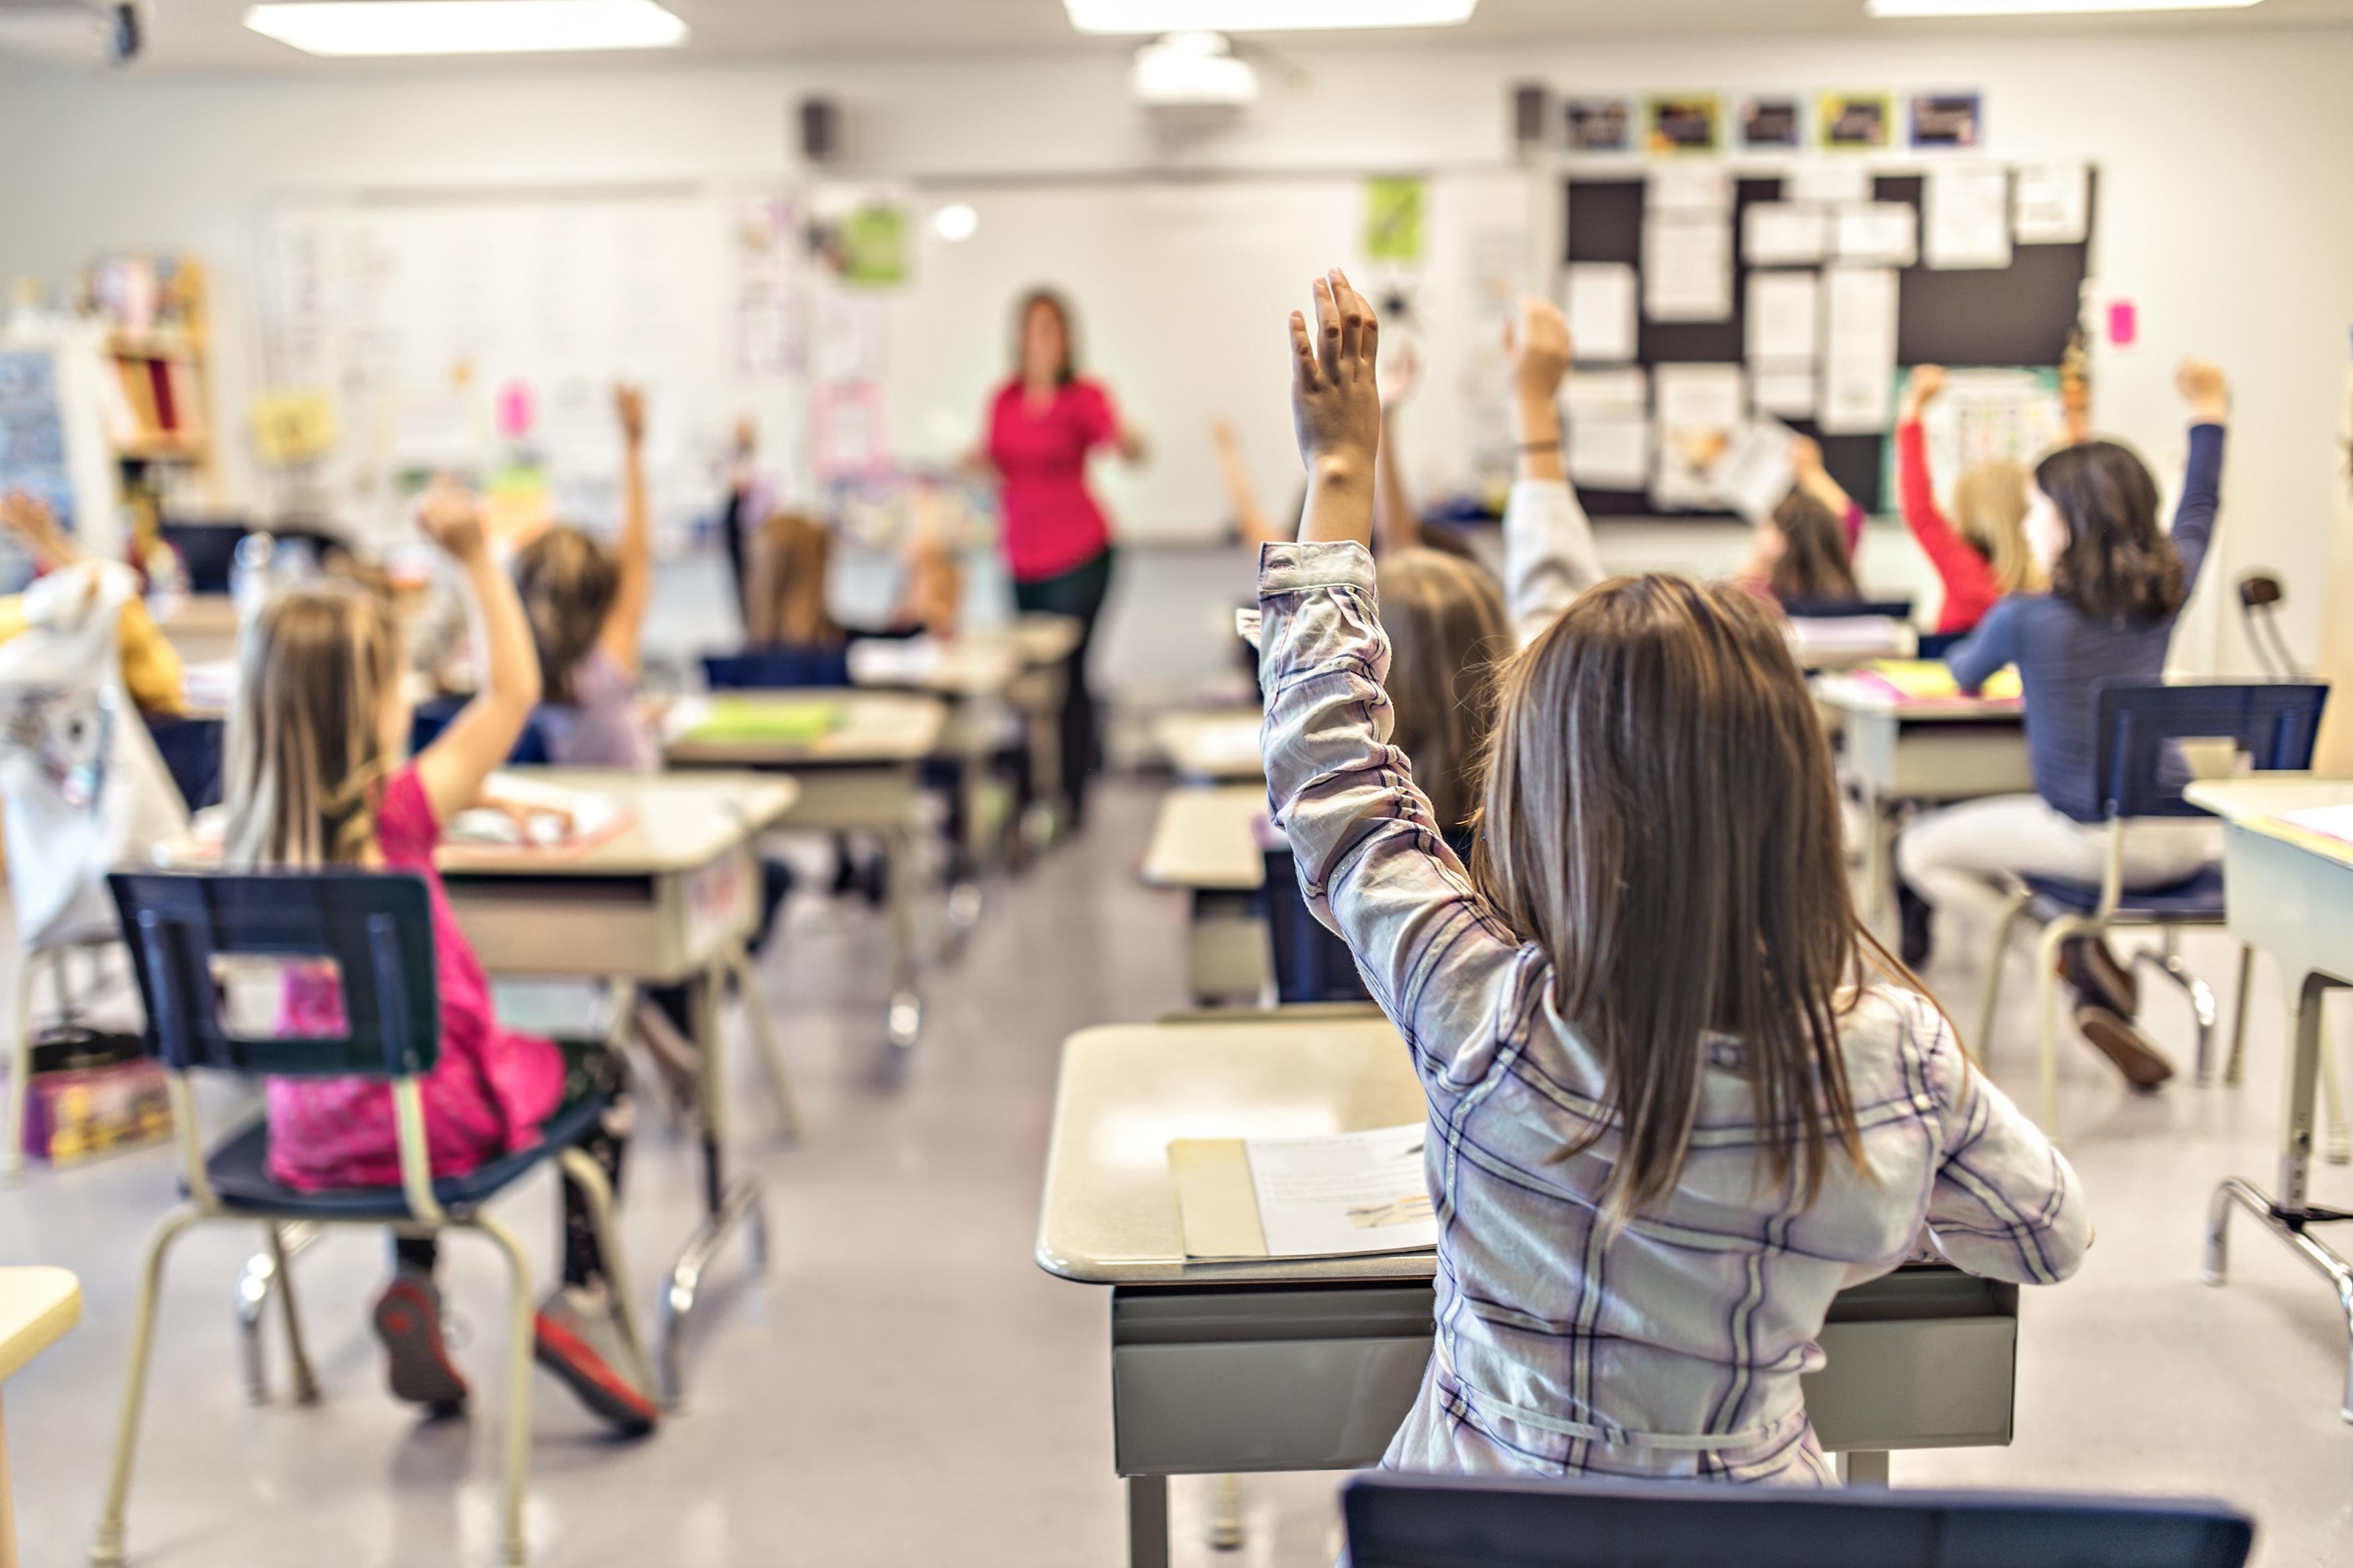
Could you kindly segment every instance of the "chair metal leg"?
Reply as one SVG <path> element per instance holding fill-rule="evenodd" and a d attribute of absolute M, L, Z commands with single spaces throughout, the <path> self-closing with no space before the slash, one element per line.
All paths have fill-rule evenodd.
<path fill-rule="evenodd" d="M 2171 926 L 2163 928 L 2162 948 L 2155 952 L 2145 950 L 2134 953 L 2132 963 L 2136 969 L 2147 964 L 2183 991 L 2192 1007 L 2198 1028 L 2195 1065 L 2196 1081 L 2201 1086 L 2211 1082 L 2212 1040 L 2219 1011 L 2211 988 L 2189 967 L 2179 952 L 2177 933 Z"/>
<path fill-rule="evenodd" d="M 591 1219 L 624 1333 L 642 1366 L 647 1363 L 646 1342 L 634 1301 L 634 1277 L 628 1270 L 623 1252 L 612 1189 L 603 1168 L 583 1150 L 574 1148 L 564 1151 L 559 1158 L 565 1175 L 578 1184 L 587 1200 Z"/>
<path fill-rule="evenodd" d="M 143 1264 L 125 1387 L 121 1406 L 116 1443 L 104 1508 L 90 1556 L 96 1568 L 119 1568 L 125 1560 L 125 1510 L 151 1356 L 163 1268 L 170 1245 L 185 1231 L 205 1216 L 193 1205 L 182 1205 L 166 1215 L 151 1239 Z"/>
<path fill-rule="evenodd" d="M 2031 901 L 2031 894 L 2021 889 L 2006 895 L 1996 926 L 1993 942 L 1989 954 L 1982 1003 L 1974 1044 L 1974 1058 L 1980 1066 L 1989 1063 L 2005 960 L 2014 927 Z"/>
<path fill-rule="evenodd" d="M 284 1227 L 274 1225 L 269 1227 L 269 1241 L 287 1344 L 293 1397 L 298 1404 L 311 1405 L 319 1401 L 320 1392 L 301 1331 L 295 1285 L 289 1263 L 291 1255 Z"/>
<path fill-rule="evenodd" d="M 2254 950 L 2252 945 L 2242 943 L 2241 947 L 2230 1053 L 2223 1071 L 2223 1082 L 2229 1086 L 2237 1086 L 2242 1080 L 2247 1016 L 2253 978 Z"/>
<path fill-rule="evenodd" d="M 886 835 L 886 869 L 892 942 L 892 979 L 886 1016 L 887 1036 L 891 1045 L 902 1050 L 911 1049 L 920 1037 L 923 1005 L 917 988 L 913 900 L 916 847 L 914 834 L 902 826 Z"/>
<path fill-rule="evenodd" d="M 2324 1033 L 2319 1063 L 2319 1076 L 2326 1122 L 2325 1158 L 2331 1164 L 2344 1164 L 2353 1158 L 2353 1138 L 2349 1140 L 2335 1056 Z"/>
<path fill-rule="evenodd" d="M 530 1460 L 532 1379 L 534 1363 L 535 1314 L 530 1263 L 515 1236 L 500 1222 L 479 1213 L 457 1223 L 489 1237 L 506 1257 L 511 1279 L 511 1332 L 504 1487 L 501 1502 L 502 1545 L 501 1560 L 505 1568 L 522 1568 L 527 1559 L 524 1514 Z"/>
<path fill-rule="evenodd" d="M 2228 1257 L 2227 1226 L 2232 1208 L 2243 1208 L 2290 1246 L 2333 1286 L 2346 1321 L 2348 1362 L 2339 1416 L 2353 1424 L 2353 1266 L 2312 1234 L 2311 1224 L 2353 1220 L 2353 1215 L 2324 1210 L 2306 1215 L 2286 1215 L 2253 1184 L 2233 1176 L 2219 1184 L 2210 1203 L 2202 1275 L 2209 1285 L 2219 1286 L 2226 1283 Z"/>
<path fill-rule="evenodd" d="M 319 1236 L 319 1226 L 296 1220 L 265 1227 L 264 1246 L 248 1258 L 236 1286 L 235 1307 L 249 1403 L 266 1405 L 269 1399 L 263 1327 L 267 1309 L 280 1279 L 290 1278 L 290 1259 L 308 1247 Z M 295 1398 L 301 1403 L 316 1403 L 319 1391 L 296 1320 L 289 1318 L 289 1339 Z"/>
<path fill-rule="evenodd" d="M 730 966 L 776 1107 L 786 1138 L 797 1142 L 801 1134 L 801 1123 L 776 1021 L 747 952 L 739 945 L 730 960 Z"/>
<path fill-rule="evenodd" d="M 768 1263 L 768 1236 L 764 1191 L 749 1177 L 739 1177 L 723 1192 L 719 1207 L 694 1234 L 674 1263 L 658 1302 L 658 1352 L 661 1399 L 666 1409 L 677 1409 L 682 1399 L 682 1341 L 687 1322 L 695 1310 L 702 1274 L 731 1231 L 740 1223 L 746 1225 L 748 1262 L 753 1276 L 765 1275 Z"/>

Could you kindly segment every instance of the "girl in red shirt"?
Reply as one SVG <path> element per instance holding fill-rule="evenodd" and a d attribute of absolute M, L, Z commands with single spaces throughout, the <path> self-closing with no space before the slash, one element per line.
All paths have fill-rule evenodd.
<path fill-rule="evenodd" d="M 2027 507 L 2027 471 L 2010 461 L 1982 464 L 1965 472 L 1954 493 L 1958 526 L 1937 508 L 1927 460 L 1922 414 L 1947 384 L 1943 368 L 1924 364 L 1912 372 L 1899 411 L 1897 447 L 1900 500 L 1905 521 L 1943 582 L 1944 596 L 1936 630 L 1940 636 L 1971 631 L 2000 597 L 2033 589 L 2036 574 L 2021 528 Z"/>

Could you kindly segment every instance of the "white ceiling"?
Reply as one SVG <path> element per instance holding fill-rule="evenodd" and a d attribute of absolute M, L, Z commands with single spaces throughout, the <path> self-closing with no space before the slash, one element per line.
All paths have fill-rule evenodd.
<path fill-rule="evenodd" d="M 1071 28 L 1060 0 L 664 0 L 692 29 L 687 46 L 638 58 L 710 61 L 768 58 L 955 52 L 1125 52 L 1136 40 L 1082 37 Z M 1394 45 L 1407 36 L 1435 47 L 1471 47 L 1583 37 L 1737 33 L 2019 27 L 2018 19 L 1960 23 L 1870 22 L 1862 0 L 1648 0 L 1636 6 L 1617 0 L 1482 0 L 1469 25 L 1411 34 L 1347 32 L 1261 36 L 1269 46 Z M 138 68 L 143 71 L 322 71 L 353 68 L 314 58 L 246 30 L 239 22 L 249 0 L 143 0 L 148 45 Z M 2264 0 L 2245 9 L 2114 16 L 2043 25 L 2120 30 L 2233 29 L 2353 25 L 2353 0 Z M 0 0 L 0 51 L 88 60 L 98 57 L 96 5 L 77 12 L 78 0 Z M 426 59 L 361 68 L 448 70 L 451 60 Z M 565 58 L 610 67 L 614 55 L 581 55 Z"/>

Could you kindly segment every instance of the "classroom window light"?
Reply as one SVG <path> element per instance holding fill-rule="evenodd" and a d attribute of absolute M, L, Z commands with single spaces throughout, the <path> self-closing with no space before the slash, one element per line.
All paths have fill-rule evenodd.
<path fill-rule="evenodd" d="M 1071 25 L 1081 32 L 1098 34 L 1154 34 L 1191 31 L 1230 33 L 1356 28 L 1360 29 L 1451 26 L 1465 23 L 1476 7 L 1477 0 L 1064 0 Z"/>
<path fill-rule="evenodd" d="M 1877 18 L 2045 16 L 2243 8 L 2256 4 L 2260 0 L 1868 0 L 1867 14 Z"/>
<path fill-rule="evenodd" d="M 312 55 L 326 57 L 428 56 L 670 47 L 683 42 L 688 29 L 681 19 L 651 0 L 313 0 L 310 3 L 255 4 L 244 15 L 245 26 Z"/>

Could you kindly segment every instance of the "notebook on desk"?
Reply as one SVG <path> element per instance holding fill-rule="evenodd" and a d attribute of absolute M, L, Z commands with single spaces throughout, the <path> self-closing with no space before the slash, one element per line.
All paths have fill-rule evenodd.
<path fill-rule="evenodd" d="M 1871 662 L 1853 672 L 1854 680 L 1882 689 L 1889 695 L 1902 701 L 1959 700 L 1964 695 L 1947 666 L 1938 660 L 1882 659 Z M 2010 700 L 2022 696 L 2022 685 L 2015 667 L 2006 667 L 1990 677 L 1975 696 L 1990 700 Z"/>
<path fill-rule="evenodd" d="M 671 739 L 723 742 L 732 742 L 809 743 L 824 738 L 840 727 L 844 711 L 841 702 L 824 700 L 780 700 L 773 698 L 721 696 L 684 700 L 673 705 L 665 726 Z"/>
<path fill-rule="evenodd" d="M 1335 1257 L 1419 1250 L 1434 1247 L 1438 1232 L 1422 1167 L 1425 1124 L 1417 1124 L 1317 1137 L 1176 1140 L 1166 1146 L 1187 1258 L 1219 1259 Z"/>

